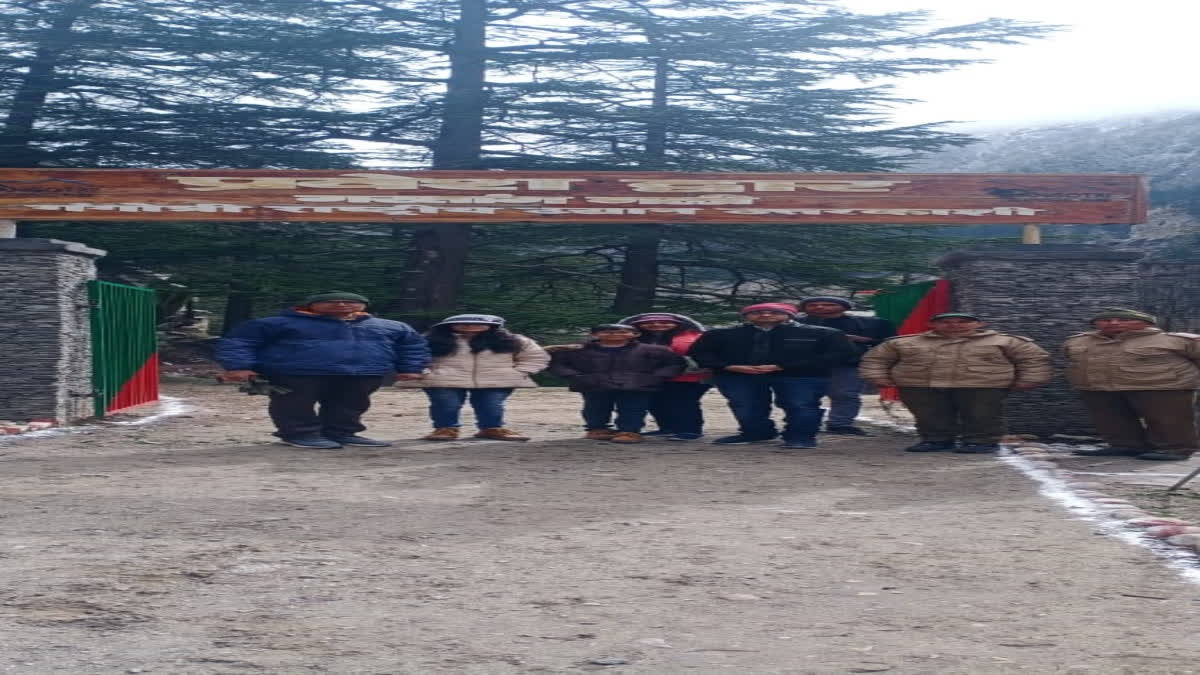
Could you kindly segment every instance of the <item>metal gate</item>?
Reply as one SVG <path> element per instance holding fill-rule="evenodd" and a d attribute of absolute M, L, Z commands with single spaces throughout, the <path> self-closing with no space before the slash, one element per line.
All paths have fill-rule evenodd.
<path fill-rule="evenodd" d="M 94 414 L 98 416 L 140 404 L 158 400 L 158 382 L 159 370 L 156 328 L 156 291 L 150 289 L 101 281 L 91 281 L 88 285 L 91 313 L 92 365 L 94 398 Z"/>

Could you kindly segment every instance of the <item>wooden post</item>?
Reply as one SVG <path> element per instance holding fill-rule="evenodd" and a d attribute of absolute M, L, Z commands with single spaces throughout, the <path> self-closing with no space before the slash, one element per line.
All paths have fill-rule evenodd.
<path fill-rule="evenodd" d="M 1022 243 L 1030 245 L 1038 245 L 1042 243 L 1041 238 L 1041 226 L 1037 224 L 1027 224 L 1023 226 L 1022 233 Z"/>
<path fill-rule="evenodd" d="M 17 225 L 16 221 L 0 219 L 0 239 L 7 239 L 16 238 L 16 231 Z"/>

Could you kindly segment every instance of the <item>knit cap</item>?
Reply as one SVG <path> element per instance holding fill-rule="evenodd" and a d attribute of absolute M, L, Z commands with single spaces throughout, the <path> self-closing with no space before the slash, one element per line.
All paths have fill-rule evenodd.
<path fill-rule="evenodd" d="M 631 325 L 640 323 L 655 322 L 662 321 L 676 323 L 680 323 L 679 319 L 671 314 L 661 313 L 650 313 L 638 315 L 634 319 L 622 321 Z"/>
<path fill-rule="evenodd" d="M 948 312 L 946 313 L 941 313 L 931 317 L 931 321 L 950 318 L 963 318 L 978 321 L 982 321 L 981 318 L 973 314 L 961 312 Z"/>
<path fill-rule="evenodd" d="M 777 303 L 770 302 L 766 303 L 759 303 L 744 307 L 740 310 L 740 314 L 744 315 L 750 312 L 756 311 L 769 310 L 783 312 L 794 318 L 799 312 L 798 308 L 793 305 L 785 303 Z"/>
<path fill-rule="evenodd" d="M 1137 310 L 1125 308 L 1107 308 L 1091 317 L 1090 321 L 1109 318 L 1115 318 L 1137 320 L 1153 324 L 1157 323 L 1155 316 L 1151 314 Z"/>
<path fill-rule="evenodd" d="M 815 296 L 813 297 L 805 298 L 798 304 L 802 310 L 808 303 L 817 302 L 825 302 L 838 304 L 848 309 L 852 309 L 853 307 L 852 303 L 848 300 L 843 298 L 832 296 Z"/>
<path fill-rule="evenodd" d="M 330 291 L 328 292 L 311 295 L 302 300 L 301 305 L 306 306 L 318 302 L 336 300 L 349 300 L 369 304 L 369 299 L 362 295 L 353 293 L 338 291 Z"/>
<path fill-rule="evenodd" d="M 502 317 L 494 315 L 480 314 L 461 314 L 451 316 L 444 319 L 435 325 L 456 324 L 480 324 L 500 326 L 504 325 L 505 321 Z"/>

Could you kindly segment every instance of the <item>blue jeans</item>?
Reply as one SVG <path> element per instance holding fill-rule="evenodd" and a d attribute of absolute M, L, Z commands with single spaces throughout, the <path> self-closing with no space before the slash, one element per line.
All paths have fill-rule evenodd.
<path fill-rule="evenodd" d="M 785 424 L 782 435 L 785 440 L 813 440 L 818 432 L 824 411 L 819 404 L 828 384 L 829 377 L 797 377 L 774 374 L 756 375 L 721 373 L 715 377 L 718 390 L 727 398 L 729 407 L 739 424 L 739 431 L 745 436 L 757 439 L 769 439 L 778 436 L 775 424 L 770 417 L 772 402 L 785 412 Z"/>
<path fill-rule="evenodd" d="M 673 382 L 667 381 L 659 391 L 653 392 L 650 400 L 649 411 L 661 431 L 669 431 L 673 433 L 702 433 L 704 421 L 700 401 L 704 394 L 711 388 L 710 384 L 698 382 Z"/>
<path fill-rule="evenodd" d="M 504 401 L 513 393 L 513 388 L 483 388 L 477 389 L 455 388 L 424 388 L 430 402 L 429 412 L 434 428 L 461 427 L 459 414 L 465 402 L 469 399 L 475 414 L 477 427 L 481 429 L 504 427 Z"/>
<path fill-rule="evenodd" d="M 863 389 L 863 382 L 859 376 L 857 366 L 842 366 L 833 369 L 827 392 L 830 403 L 827 420 L 827 426 L 834 427 L 853 426 L 856 419 L 861 409 L 861 396 Z"/>
<path fill-rule="evenodd" d="M 584 403 L 582 414 L 586 428 L 590 430 L 609 429 L 614 408 L 616 412 L 616 431 L 639 433 L 643 428 L 652 392 L 628 391 L 600 391 L 598 392 L 581 392 Z"/>

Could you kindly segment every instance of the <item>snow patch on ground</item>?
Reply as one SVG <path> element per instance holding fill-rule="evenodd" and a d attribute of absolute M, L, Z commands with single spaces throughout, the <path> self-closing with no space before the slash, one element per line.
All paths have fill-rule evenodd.
<path fill-rule="evenodd" d="M 105 425 L 91 424 L 57 427 L 11 435 L 0 435 L 0 445 L 10 444 L 14 441 L 38 438 L 43 438 L 100 429 L 108 425 L 137 426 L 155 423 L 190 411 L 191 409 L 182 398 L 167 396 L 161 396 L 151 414 L 133 419 L 107 422 Z"/>

